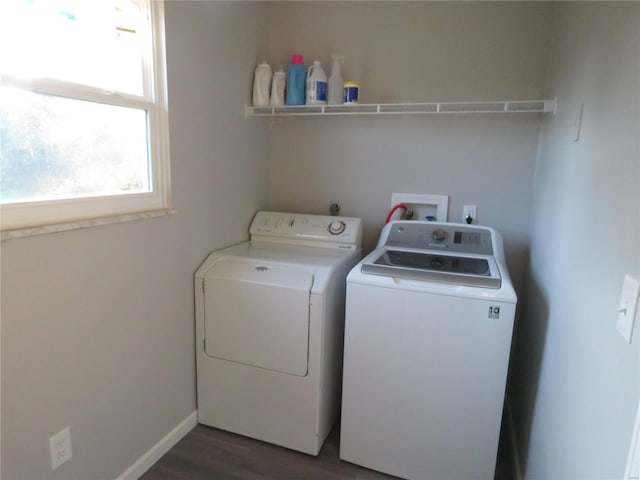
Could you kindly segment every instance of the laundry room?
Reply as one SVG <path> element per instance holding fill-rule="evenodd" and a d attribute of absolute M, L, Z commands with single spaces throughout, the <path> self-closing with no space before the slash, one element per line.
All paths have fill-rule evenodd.
<path fill-rule="evenodd" d="M 517 299 L 506 392 L 507 443 L 513 451 L 513 479 L 638 479 L 640 372 L 640 342 L 637 318 L 626 338 L 618 330 L 616 321 L 632 307 L 621 299 L 625 277 L 640 278 L 640 2 L 281 1 L 164 1 L 163 5 L 170 163 L 170 203 L 160 214 L 119 217 L 119 221 L 94 220 L 3 230 L 1 249 L 1 406 L 0 477 L 8 479 L 138 479 L 198 423 L 196 301 L 197 271 L 211 252 L 249 241 L 249 228 L 258 211 L 288 212 L 298 215 L 330 215 L 331 204 L 339 205 L 341 217 L 361 219 L 363 256 L 375 249 L 395 193 L 443 196 L 447 199 L 446 222 L 464 222 L 464 206 L 475 205 L 474 225 L 494 228 L 503 238 L 506 263 Z M 306 66 L 318 59 L 329 75 L 332 54 L 340 54 L 343 78 L 360 82 L 359 104 L 467 103 L 541 101 L 553 106 L 541 112 L 464 112 L 423 114 L 317 115 L 251 115 L 250 110 L 254 69 L 264 56 L 272 67 L 288 66 L 294 53 L 303 55 Z M 69 460 L 52 469 L 50 439 L 70 427 Z"/>

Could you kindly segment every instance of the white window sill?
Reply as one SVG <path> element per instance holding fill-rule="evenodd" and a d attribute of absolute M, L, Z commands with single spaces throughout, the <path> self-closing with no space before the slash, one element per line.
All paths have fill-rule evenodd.
<path fill-rule="evenodd" d="M 74 221 L 56 224 L 38 226 L 2 231 L 0 239 L 3 241 L 18 238 L 54 233 L 118 223 L 128 222 L 133 221 L 170 215 L 176 213 L 176 209 L 169 209 L 167 210 L 158 210 L 105 217 Z"/>

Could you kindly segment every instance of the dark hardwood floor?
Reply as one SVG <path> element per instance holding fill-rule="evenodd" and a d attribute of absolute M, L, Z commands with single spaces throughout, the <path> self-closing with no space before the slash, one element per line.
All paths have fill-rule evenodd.
<path fill-rule="evenodd" d="M 245 480 L 342 480 L 396 479 L 394 477 L 377 472 L 340 460 L 338 455 L 339 445 L 339 425 L 334 428 L 317 457 L 308 455 L 199 424 L 142 476 L 140 480 L 214 480 L 222 479 Z M 499 449 L 495 480 L 513 480 L 511 455 L 506 442 L 501 441 Z M 507 438 L 504 433 L 501 438 Z"/>

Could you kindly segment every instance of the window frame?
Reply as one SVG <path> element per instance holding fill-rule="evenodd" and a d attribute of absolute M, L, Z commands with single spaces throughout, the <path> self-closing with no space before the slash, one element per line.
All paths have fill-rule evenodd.
<path fill-rule="evenodd" d="M 0 75 L 0 83 L 4 86 L 13 87 L 37 93 L 141 110 L 146 111 L 150 180 L 150 192 L 111 195 L 9 203 L 0 205 L 0 230 L 7 231 L 110 217 L 115 217 L 145 212 L 171 211 L 168 105 L 164 13 L 164 2 L 160 0 L 141 0 L 150 20 L 150 58 L 144 58 L 143 96 L 105 90 L 101 88 L 48 78 L 21 78 L 5 74 Z"/>

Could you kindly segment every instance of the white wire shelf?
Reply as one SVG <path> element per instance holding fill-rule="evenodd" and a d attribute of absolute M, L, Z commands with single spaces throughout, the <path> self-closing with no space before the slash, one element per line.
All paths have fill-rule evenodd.
<path fill-rule="evenodd" d="M 341 105 L 269 106 L 246 106 L 246 116 L 307 116 L 330 115 L 357 115 L 422 114 L 471 113 L 555 113 L 557 100 L 496 101 L 480 102 L 448 102 L 426 103 L 398 103 L 376 104 Z"/>

